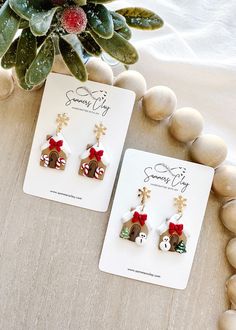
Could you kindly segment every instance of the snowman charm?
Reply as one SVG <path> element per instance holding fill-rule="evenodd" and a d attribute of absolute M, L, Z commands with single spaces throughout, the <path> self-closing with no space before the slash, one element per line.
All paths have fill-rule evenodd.
<path fill-rule="evenodd" d="M 160 244 L 160 249 L 163 251 L 169 251 L 171 247 L 170 240 L 171 239 L 167 236 L 164 236 Z"/>
<path fill-rule="evenodd" d="M 137 245 L 141 246 L 145 244 L 147 240 L 147 236 L 144 232 L 140 232 L 139 234 L 140 235 L 136 237 L 135 242 Z"/>

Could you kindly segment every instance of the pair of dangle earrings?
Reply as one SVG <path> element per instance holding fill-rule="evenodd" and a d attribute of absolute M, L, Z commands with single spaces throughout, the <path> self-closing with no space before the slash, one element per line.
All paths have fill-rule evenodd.
<path fill-rule="evenodd" d="M 166 252 L 176 252 L 181 254 L 187 252 L 186 249 L 187 239 L 188 235 L 184 228 L 184 225 L 180 221 L 183 215 L 183 210 L 186 205 L 186 199 L 179 195 L 175 200 L 175 206 L 177 206 L 177 213 L 172 216 L 165 221 L 158 229 L 159 236 L 158 247 L 161 251 Z M 123 225 L 120 234 L 120 238 L 128 240 L 134 242 L 140 246 L 144 245 L 146 242 L 151 229 L 150 225 L 148 223 L 148 216 L 145 210 L 146 201 L 150 198 L 151 191 L 144 187 L 139 190 L 138 196 L 141 197 L 141 203 L 136 208 L 132 208 L 122 217 L 122 221 Z"/>
<path fill-rule="evenodd" d="M 66 166 L 68 157 L 71 153 L 71 150 L 69 146 L 61 132 L 63 127 L 68 125 L 69 117 L 64 113 L 62 114 L 58 114 L 56 121 L 57 125 L 56 134 L 54 135 L 47 135 L 45 144 L 41 148 L 40 166 L 47 167 L 54 169 L 60 170 L 64 170 Z M 106 134 L 106 127 L 103 126 L 103 124 L 96 124 L 94 131 L 96 138 L 96 143 L 88 145 L 86 150 L 82 154 L 80 157 L 81 160 L 78 174 L 80 175 L 99 180 L 103 180 L 107 166 L 109 165 L 109 159 L 103 147 L 100 142 L 101 137 Z"/>

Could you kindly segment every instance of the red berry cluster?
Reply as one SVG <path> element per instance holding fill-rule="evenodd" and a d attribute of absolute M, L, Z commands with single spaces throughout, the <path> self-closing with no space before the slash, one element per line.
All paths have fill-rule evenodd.
<path fill-rule="evenodd" d="M 71 6 L 64 9 L 61 16 L 61 24 L 63 28 L 64 28 L 66 32 L 74 34 L 79 34 L 85 30 L 87 23 L 87 17 L 85 12 L 81 7 L 75 6 Z"/>

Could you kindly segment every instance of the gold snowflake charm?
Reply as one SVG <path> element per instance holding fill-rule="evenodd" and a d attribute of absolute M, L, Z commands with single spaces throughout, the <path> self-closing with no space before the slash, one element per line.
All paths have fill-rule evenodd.
<path fill-rule="evenodd" d="M 177 205 L 177 211 L 178 213 L 182 213 L 184 208 L 185 207 L 187 206 L 186 201 L 187 203 L 187 199 L 180 195 L 181 196 L 179 196 L 176 198 L 174 198 L 175 203 L 174 204 L 176 207 Z"/>
<path fill-rule="evenodd" d="M 94 132 L 96 136 L 97 141 L 99 142 L 99 141 L 101 137 L 102 136 L 106 134 L 106 132 L 107 128 L 101 123 L 98 125 L 97 123 L 95 126 Z"/>
<path fill-rule="evenodd" d="M 60 133 L 63 127 L 63 126 L 67 126 L 68 124 L 69 118 L 66 113 L 62 113 L 64 114 L 58 114 L 56 121 L 57 125 L 57 129 L 56 132 L 57 134 Z"/>
<path fill-rule="evenodd" d="M 150 196 L 151 190 L 149 190 L 145 187 L 142 188 L 144 189 L 140 189 L 138 190 L 139 192 L 138 197 L 141 197 L 141 204 L 144 205 L 145 205 L 146 200 L 149 198 L 150 198 Z"/>

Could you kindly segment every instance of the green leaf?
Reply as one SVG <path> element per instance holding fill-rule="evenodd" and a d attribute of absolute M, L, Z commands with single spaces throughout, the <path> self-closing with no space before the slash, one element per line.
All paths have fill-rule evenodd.
<path fill-rule="evenodd" d="M 85 9 L 87 16 L 88 22 L 93 31 L 98 35 L 103 38 L 108 39 L 112 37 L 114 31 L 114 27 L 112 17 L 110 13 L 106 8 L 106 7 L 101 4 L 95 5 L 92 4 L 88 6 Z"/>
<path fill-rule="evenodd" d="M 49 10 L 44 10 L 36 7 L 32 2 L 33 1 L 25 0 L 9 0 L 11 8 L 23 19 L 30 21 L 30 26 L 32 33 L 36 36 L 38 36 L 45 35 L 50 27 L 53 17 L 58 8 L 59 7 L 55 7 Z"/>
<path fill-rule="evenodd" d="M 154 30 L 162 27 L 164 23 L 162 19 L 156 14 L 148 9 L 136 7 L 129 7 L 131 8 L 126 8 L 118 10 L 116 12 L 125 17 L 126 21 L 128 25 L 134 28 L 148 30 Z"/>
<path fill-rule="evenodd" d="M 14 12 L 22 18 L 28 20 L 30 20 L 33 14 L 35 14 L 41 10 L 37 9 L 34 8 L 29 0 L 9 0 L 10 7 L 11 7 Z"/>
<path fill-rule="evenodd" d="M 127 40 L 130 40 L 132 36 L 132 34 L 131 30 L 126 23 L 125 26 L 117 31 L 117 33 Z"/>
<path fill-rule="evenodd" d="M 96 42 L 90 34 L 91 33 L 85 32 L 80 34 L 79 33 L 78 37 L 82 45 L 88 54 L 92 55 L 93 56 L 100 56 L 102 52 L 101 48 Z"/>
<path fill-rule="evenodd" d="M 75 4 L 80 5 L 78 6 L 83 6 L 87 4 L 87 0 L 73 0 Z"/>
<path fill-rule="evenodd" d="M 59 7 L 55 7 L 48 11 L 43 11 L 33 14 L 30 20 L 30 26 L 32 33 L 36 36 L 41 36 L 46 35 L 51 25 L 52 20 L 54 15 L 58 8 Z"/>
<path fill-rule="evenodd" d="M 52 8 L 53 4 L 54 4 L 52 0 L 29 0 L 36 9 L 44 10 L 48 10 Z"/>
<path fill-rule="evenodd" d="M 16 64 L 15 68 L 18 79 L 18 82 L 20 86 L 24 89 L 28 90 L 32 89 L 32 85 L 27 83 L 25 77 L 27 71 L 30 66 L 36 55 L 37 47 L 37 43 L 36 38 L 31 32 L 29 28 L 24 30 L 23 30 L 17 45 Z"/>
<path fill-rule="evenodd" d="M 107 40 L 100 37 L 93 32 L 91 31 L 92 35 L 95 40 L 101 47 L 101 48 L 111 56 L 121 62 L 128 65 L 136 63 L 138 59 L 138 54 L 136 50 L 133 45 L 129 43 L 126 39 L 121 36 L 116 32 L 114 32 L 114 34 L 112 38 L 108 39 Z"/>
<path fill-rule="evenodd" d="M 27 69 L 26 80 L 27 82 L 33 85 L 38 85 L 41 83 L 46 79 L 52 68 L 54 60 L 54 45 L 53 41 L 51 37 L 48 37 L 42 45 L 37 55 L 31 64 L 28 70 Z"/>
<path fill-rule="evenodd" d="M 113 11 L 110 11 L 110 13 L 112 16 L 114 26 L 114 30 L 116 30 L 116 31 L 126 26 L 126 22 L 125 18 L 121 15 Z"/>
<path fill-rule="evenodd" d="M 81 49 L 77 48 L 80 46 L 78 42 L 78 46 L 74 45 L 72 47 L 72 44 L 68 41 L 61 37 L 59 40 L 59 45 L 60 51 L 64 61 L 72 74 L 76 78 L 81 81 L 86 81 L 87 79 L 87 72 L 83 62 L 82 61 L 79 54 Z"/>
<path fill-rule="evenodd" d="M 29 21 L 26 20 L 21 18 L 20 20 L 19 29 L 25 29 L 29 27 Z"/>
<path fill-rule="evenodd" d="M 17 47 L 19 39 L 18 37 L 17 39 L 15 39 L 7 51 L 2 58 L 1 62 L 1 66 L 5 69 L 9 69 L 15 66 L 16 62 L 16 57 Z"/>
<path fill-rule="evenodd" d="M 3 5 L 0 10 L 0 57 L 2 57 L 6 51 L 7 51 L 11 44 L 18 29 L 20 20 L 17 16 L 11 9 L 8 4 L 7 0 Z"/>

